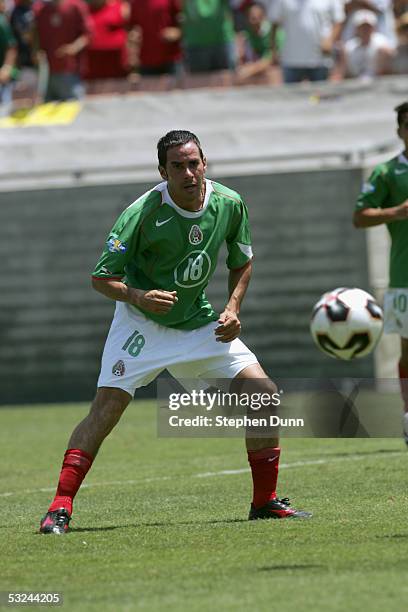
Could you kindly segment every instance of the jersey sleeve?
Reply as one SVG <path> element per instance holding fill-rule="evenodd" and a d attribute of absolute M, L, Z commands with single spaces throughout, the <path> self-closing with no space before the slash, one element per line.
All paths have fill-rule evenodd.
<path fill-rule="evenodd" d="M 252 259 L 253 257 L 247 207 L 242 201 L 236 204 L 232 218 L 231 227 L 230 231 L 226 239 L 228 254 L 226 262 L 229 269 L 236 269 L 242 267 Z"/>
<path fill-rule="evenodd" d="M 389 187 L 386 178 L 386 173 L 384 167 L 379 166 L 372 173 L 367 182 L 364 183 L 356 204 L 356 210 L 361 210 L 367 208 L 381 208 L 385 206 L 389 195 Z"/>
<path fill-rule="evenodd" d="M 104 249 L 101 256 L 98 261 L 92 274 L 92 278 L 111 279 L 121 280 L 126 274 L 126 266 L 129 260 L 134 257 L 137 249 L 138 236 L 139 216 L 135 214 L 130 214 L 128 210 L 125 210 L 116 222 L 108 236 Z"/>

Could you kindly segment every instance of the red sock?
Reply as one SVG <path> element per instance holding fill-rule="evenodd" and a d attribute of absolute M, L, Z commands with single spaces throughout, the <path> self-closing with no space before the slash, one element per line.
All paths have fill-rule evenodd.
<path fill-rule="evenodd" d="M 55 497 L 49 508 L 48 512 L 56 510 L 63 507 L 72 515 L 72 508 L 73 500 L 81 484 L 92 464 L 93 460 L 92 456 L 80 449 L 68 449 L 65 454 Z"/>
<path fill-rule="evenodd" d="M 400 386 L 401 394 L 404 404 L 404 411 L 408 413 L 408 369 L 405 369 L 399 362 L 399 372 Z"/>
<path fill-rule="evenodd" d="M 274 448 L 266 448 L 255 451 L 248 451 L 248 460 L 252 471 L 253 487 L 253 505 L 257 508 L 264 506 L 270 500 L 276 498 L 276 488 L 278 476 L 280 452 L 280 447 Z"/>

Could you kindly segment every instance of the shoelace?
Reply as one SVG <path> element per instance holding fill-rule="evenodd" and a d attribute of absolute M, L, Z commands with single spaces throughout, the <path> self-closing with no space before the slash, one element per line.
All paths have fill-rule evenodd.
<path fill-rule="evenodd" d="M 60 513 L 62 514 L 57 515 L 56 521 L 55 521 L 57 526 L 60 527 L 62 527 L 69 522 L 68 516 L 64 513 L 65 514 Z"/>
<path fill-rule="evenodd" d="M 283 498 L 281 499 L 276 499 L 276 501 L 286 506 L 291 506 L 289 498 Z"/>

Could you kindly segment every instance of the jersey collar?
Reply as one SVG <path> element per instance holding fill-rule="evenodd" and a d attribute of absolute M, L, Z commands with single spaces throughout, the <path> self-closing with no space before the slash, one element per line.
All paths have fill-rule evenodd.
<path fill-rule="evenodd" d="M 209 199 L 211 194 L 213 190 L 212 183 L 209 179 L 205 179 L 206 187 L 206 192 L 202 208 L 198 211 L 188 211 L 178 206 L 172 199 L 168 191 L 167 182 L 163 182 L 162 199 L 162 204 L 166 203 L 170 206 L 179 214 L 184 217 L 189 218 L 197 218 L 201 216 L 204 212 L 208 204 Z"/>

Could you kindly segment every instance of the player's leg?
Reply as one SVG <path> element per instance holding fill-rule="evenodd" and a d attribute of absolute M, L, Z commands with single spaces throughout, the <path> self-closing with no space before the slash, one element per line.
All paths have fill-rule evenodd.
<path fill-rule="evenodd" d="M 388 289 L 384 296 L 384 334 L 399 334 L 401 338 L 401 352 L 398 367 L 401 394 L 403 402 L 403 436 L 408 446 L 408 346 L 408 290 L 404 288 L 394 289 Z"/>
<path fill-rule="evenodd" d="M 65 455 L 55 498 L 41 524 L 40 530 L 45 533 L 63 533 L 67 530 L 72 508 L 72 501 L 92 463 L 102 442 L 119 420 L 138 387 L 148 384 L 166 366 L 157 365 L 158 346 L 164 345 L 157 325 L 134 312 L 124 303 L 117 303 L 113 320 L 104 348 L 97 393 L 88 416 L 76 427 L 70 439 Z"/>
<path fill-rule="evenodd" d="M 183 356 L 179 361 L 167 366 L 168 371 L 183 384 L 192 380 L 200 379 L 211 385 L 215 382 L 228 380 L 230 391 L 239 394 L 245 386 L 245 379 L 249 381 L 247 386 L 252 392 L 273 394 L 278 389 L 259 365 L 256 357 L 238 337 L 230 343 L 217 342 L 214 332 L 219 323 L 215 322 L 194 331 L 193 335 L 183 332 L 175 343 L 184 347 L 184 351 L 178 353 Z M 277 518 L 310 516 L 310 513 L 303 513 L 290 509 L 286 500 L 278 500 L 276 496 L 280 451 L 278 437 L 254 439 L 247 436 L 248 459 L 251 467 L 254 492 L 250 518 Z M 185 355 L 189 355 L 189 361 L 185 361 Z"/>
<path fill-rule="evenodd" d="M 264 438 L 254 438 L 246 436 L 246 444 L 248 459 L 251 469 L 253 485 L 253 496 L 249 516 L 250 520 L 262 519 L 299 518 L 311 518 L 311 513 L 291 509 L 288 498 L 278 499 L 276 491 L 279 471 L 279 463 L 281 450 L 278 437 Z M 277 392 L 277 387 L 269 378 L 258 363 L 246 367 L 235 376 L 231 386 L 232 390 L 246 379 L 250 381 L 250 392 L 265 393 L 272 395 Z"/>
<path fill-rule="evenodd" d="M 401 393 L 403 401 L 403 409 L 404 413 L 403 417 L 404 423 L 404 438 L 407 445 L 408 445 L 408 338 L 401 338 L 401 354 L 399 362 L 399 376 Z"/>
<path fill-rule="evenodd" d="M 64 457 L 56 493 L 47 513 L 41 522 L 40 529 L 41 533 L 54 533 L 61 534 L 66 532 L 72 512 L 73 500 L 93 462 L 101 444 L 117 423 L 132 398 L 130 394 L 118 388 L 101 387 L 98 390 L 88 415 L 80 422 L 71 435 Z"/>
<path fill-rule="evenodd" d="M 80 448 L 85 452 L 94 458 L 98 452 L 99 448 L 103 441 L 112 430 L 119 420 L 132 398 L 130 394 L 119 388 L 99 387 L 89 413 L 78 425 L 74 430 L 69 441 L 68 448 Z"/>

